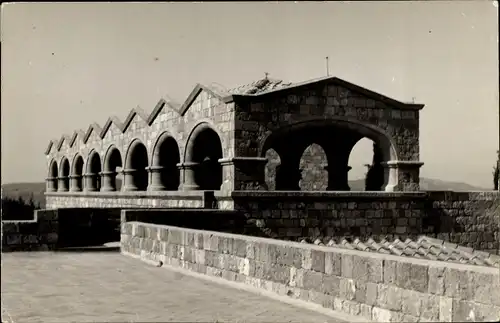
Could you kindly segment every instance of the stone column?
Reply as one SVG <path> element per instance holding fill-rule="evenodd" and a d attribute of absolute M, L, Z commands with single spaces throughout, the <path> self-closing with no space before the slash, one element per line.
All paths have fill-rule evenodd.
<path fill-rule="evenodd" d="M 138 171 L 139 170 L 133 169 L 123 169 L 122 172 L 124 176 L 123 183 L 123 191 L 137 191 L 138 189 L 137 185 L 136 184 L 134 176 Z"/>
<path fill-rule="evenodd" d="M 253 157 L 232 157 L 234 158 L 220 159 L 218 161 L 222 166 L 223 178 L 223 182 L 221 187 L 221 191 L 226 192 L 230 192 L 236 190 L 268 190 L 265 180 L 265 167 L 267 162 L 267 158 Z"/>
<path fill-rule="evenodd" d="M 79 175 L 71 175 L 69 176 L 70 182 L 70 191 L 73 192 L 78 192 L 82 191 L 81 178 L 83 177 Z"/>
<path fill-rule="evenodd" d="M 55 192 L 56 190 L 57 177 L 50 177 L 46 178 L 46 192 Z"/>
<path fill-rule="evenodd" d="M 333 166 L 328 165 L 323 168 L 328 171 L 328 185 L 326 189 L 328 191 L 351 191 L 348 183 L 348 172 L 353 168 L 347 165 L 331 165 Z"/>
<path fill-rule="evenodd" d="M 195 180 L 195 170 L 199 165 L 199 163 L 191 162 L 184 162 L 186 163 L 181 163 L 177 164 L 177 166 L 180 170 L 181 174 L 180 173 L 181 179 L 179 189 L 184 191 L 197 190 L 199 189 L 199 184 L 198 186 Z"/>
<path fill-rule="evenodd" d="M 111 192 L 116 191 L 116 180 L 117 172 L 113 171 L 104 171 L 100 173 L 101 177 L 101 186 L 100 191 L 103 192 Z"/>
<path fill-rule="evenodd" d="M 164 168 L 163 166 L 151 166 L 146 168 L 150 175 L 149 176 L 150 179 L 148 187 L 148 191 L 161 191 L 166 190 L 166 188 L 163 182 L 162 175 Z"/>
<path fill-rule="evenodd" d="M 98 174 L 90 173 L 88 173 L 83 175 L 85 183 L 85 191 L 89 192 L 93 192 L 97 191 L 97 178 Z"/>
<path fill-rule="evenodd" d="M 385 191 L 391 192 L 394 191 L 420 191 L 419 182 L 419 169 L 425 163 L 417 161 L 389 161 L 381 163 L 384 168 L 384 180 L 386 184 Z"/>
<path fill-rule="evenodd" d="M 58 192 L 67 192 L 69 188 L 68 189 L 67 181 L 68 177 L 66 176 L 62 177 L 58 177 Z"/>

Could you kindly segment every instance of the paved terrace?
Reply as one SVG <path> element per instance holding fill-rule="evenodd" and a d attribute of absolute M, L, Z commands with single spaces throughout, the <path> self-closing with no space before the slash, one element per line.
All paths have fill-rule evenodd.
<path fill-rule="evenodd" d="M 345 317 L 341 320 L 330 314 L 298 306 L 249 291 L 235 288 L 227 285 L 164 268 L 159 268 L 131 258 L 123 256 L 117 252 L 27 252 L 2 254 L 2 322 L 166 322 L 170 321 L 213 322 L 335 322 L 352 321 Z"/>

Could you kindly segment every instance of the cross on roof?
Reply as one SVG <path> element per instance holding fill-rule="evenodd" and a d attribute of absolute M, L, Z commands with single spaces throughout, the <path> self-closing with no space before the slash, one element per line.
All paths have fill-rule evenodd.
<path fill-rule="evenodd" d="M 267 72 L 265 72 L 265 79 L 269 79 L 268 78 L 269 73 Z"/>

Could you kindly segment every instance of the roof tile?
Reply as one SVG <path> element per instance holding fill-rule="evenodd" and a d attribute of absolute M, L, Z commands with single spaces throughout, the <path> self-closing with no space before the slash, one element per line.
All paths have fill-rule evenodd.
<path fill-rule="evenodd" d="M 313 244 L 367 252 L 371 252 L 424 259 L 459 263 L 473 265 L 494 267 L 500 265 L 500 256 L 451 243 L 441 240 L 425 236 L 421 236 L 414 240 L 406 239 L 404 242 L 397 238 L 390 240 L 383 238 L 377 241 L 371 237 L 364 241 L 358 238 L 352 239 L 348 237 L 338 237 L 334 238 L 328 237 L 315 239 Z M 308 239 L 306 238 L 301 240 L 302 243 L 310 243 Z"/>

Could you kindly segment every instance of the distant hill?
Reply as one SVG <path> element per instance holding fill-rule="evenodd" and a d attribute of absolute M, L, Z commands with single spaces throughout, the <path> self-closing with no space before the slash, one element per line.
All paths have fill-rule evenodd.
<path fill-rule="evenodd" d="M 2 196 L 14 198 L 22 197 L 23 199 L 28 200 L 32 197 L 35 203 L 40 205 L 43 209 L 45 206 L 45 198 L 44 194 L 46 186 L 45 182 L 40 182 L 36 183 L 20 183 L 2 184 Z M 443 190 L 466 191 L 476 191 L 489 190 L 487 189 L 473 186 L 465 183 L 444 181 L 435 179 L 421 178 L 420 183 L 422 190 Z M 358 180 L 350 181 L 349 184 L 352 191 L 364 191 L 364 182 L 363 178 Z"/>

